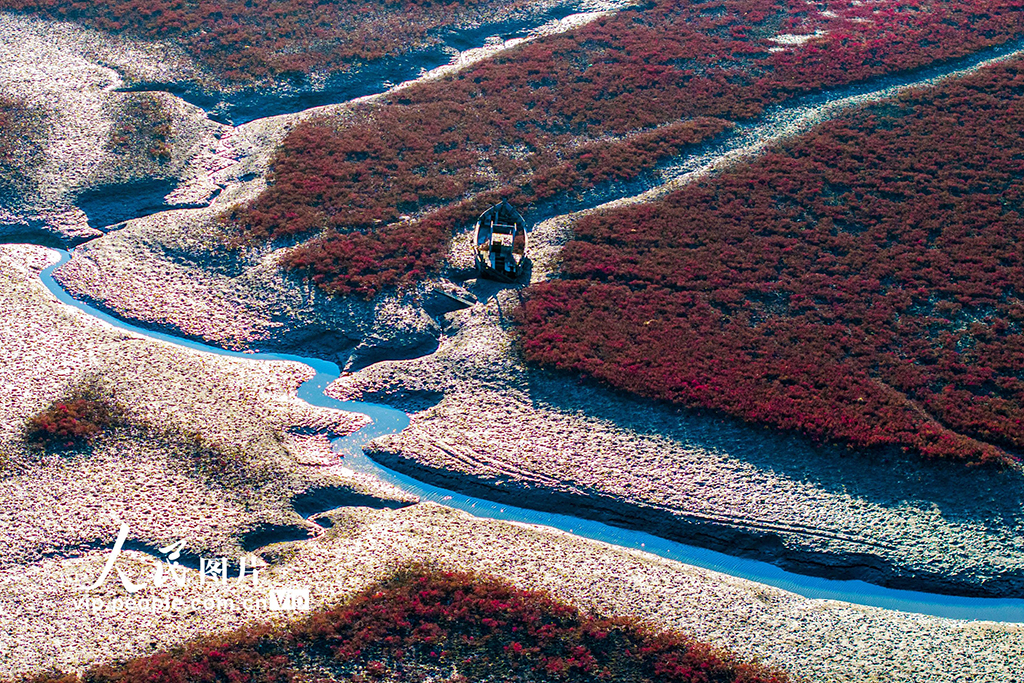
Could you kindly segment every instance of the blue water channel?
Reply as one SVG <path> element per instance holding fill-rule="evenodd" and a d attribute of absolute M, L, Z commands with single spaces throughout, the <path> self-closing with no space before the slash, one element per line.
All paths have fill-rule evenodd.
<path fill-rule="evenodd" d="M 430 485 L 378 465 L 363 453 L 362 446 L 380 436 L 401 432 L 409 423 L 409 416 L 402 411 L 380 404 L 356 401 L 342 401 L 327 396 L 324 389 L 340 375 L 338 365 L 328 361 L 288 354 L 232 351 L 133 325 L 73 298 L 53 279 L 52 272 L 71 257 L 67 251 L 58 249 L 61 255 L 59 262 L 43 270 L 40 275 L 43 284 L 62 302 L 125 331 L 198 351 L 245 359 L 292 361 L 310 366 L 317 374 L 298 387 L 297 396 L 312 405 L 367 415 L 373 422 L 352 434 L 334 441 L 334 450 L 344 456 L 346 466 L 356 471 L 372 474 L 412 495 L 481 517 L 554 528 L 582 537 L 626 548 L 640 550 L 677 561 L 783 589 L 808 598 L 837 600 L 862 605 L 949 618 L 1024 623 L 1024 599 L 982 598 L 952 596 L 887 588 L 856 580 L 836 580 L 807 576 L 787 571 L 769 563 L 740 558 L 660 538 L 644 532 L 625 529 L 568 515 L 538 511 L 496 503 Z"/>

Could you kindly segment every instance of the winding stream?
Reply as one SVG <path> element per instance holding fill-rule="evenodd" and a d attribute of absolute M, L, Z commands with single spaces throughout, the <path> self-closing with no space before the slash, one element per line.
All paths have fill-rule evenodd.
<path fill-rule="evenodd" d="M 741 558 L 569 515 L 537 511 L 506 505 L 436 487 L 378 465 L 363 453 L 362 447 L 379 436 L 401 432 L 409 423 L 409 416 L 400 410 L 375 403 L 337 400 L 325 394 L 326 387 L 341 375 L 338 366 L 332 362 L 288 354 L 231 351 L 134 325 L 73 298 L 54 279 L 51 273 L 71 258 L 69 252 L 59 249 L 61 260 L 41 271 L 40 280 L 57 299 L 121 330 L 201 352 L 246 359 L 292 361 L 312 367 L 316 374 L 298 387 L 297 397 L 315 406 L 364 414 L 373 421 L 353 434 L 333 441 L 334 450 L 343 456 L 349 468 L 376 476 L 421 499 L 461 510 L 478 517 L 546 527 L 624 548 L 649 552 L 662 557 L 790 591 L 807 598 L 837 600 L 849 603 L 950 618 L 1024 623 L 1024 599 L 962 597 L 887 588 L 856 580 L 834 580 L 793 573 L 766 562 Z M 648 200 L 740 158 L 756 153 L 772 142 L 814 126 L 825 115 L 865 102 L 892 96 L 907 88 L 960 74 L 1021 54 L 1024 38 L 949 64 L 820 93 L 769 109 L 757 122 L 742 123 L 734 133 L 681 161 L 664 165 L 652 180 L 653 187 L 637 188 L 627 183 L 618 189 L 620 197 L 606 205 Z M 343 88 L 319 95 L 334 101 L 349 99 L 354 93 Z M 388 89 L 384 81 L 361 84 L 368 92 Z M 474 43 L 486 36 L 477 31 L 464 47 L 480 47 Z M 528 39 L 536 33 L 536 27 L 524 26 L 521 34 Z"/>
<path fill-rule="evenodd" d="M 317 373 L 298 388 L 297 397 L 315 406 L 364 414 L 373 421 L 353 434 L 334 440 L 334 450 L 344 456 L 346 465 L 354 470 L 372 474 L 425 501 L 431 501 L 481 517 L 553 528 L 582 537 L 626 548 L 645 551 L 662 557 L 783 589 L 808 598 L 837 600 L 862 605 L 950 618 L 1024 623 L 1024 599 L 971 598 L 885 588 L 861 581 L 841 581 L 807 576 L 786 571 L 768 563 L 734 557 L 721 553 L 666 540 L 643 532 L 624 529 L 568 515 L 536 511 L 492 502 L 426 484 L 378 465 L 363 454 L 362 447 L 379 436 L 401 432 L 409 423 L 409 415 L 386 405 L 355 401 L 341 401 L 326 395 L 325 390 L 341 373 L 333 362 L 287 354 L 231 351 L 147 329 L 126 322 L 73 298 L 53 279 L 52 272 L 71 258 L 70 252 L 59 249 L 61 260 L 40 272 L 40 280 L 57 299 L 119 329 L 197 351 L 244 359 L 292 361 L 310 366 Z"/>

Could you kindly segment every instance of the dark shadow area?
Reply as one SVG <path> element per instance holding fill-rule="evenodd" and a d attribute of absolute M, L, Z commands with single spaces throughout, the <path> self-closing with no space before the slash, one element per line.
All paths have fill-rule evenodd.
<path fill-rule="evenodd" d="M 609 422 L 621 429 L 670 439 L 688 448 L 718 452 L 784 478 L 811 483 L 832 494 L 844 494 L 891 508 L 906 503 L 936 506 L 946 520 L 966 521 L 990 527 L 1024 524 L 1024 478 L 1017 472 L 990 467 L 972 467 L 940 461 L 930 461 L 892 449 L 865 450 L 818 444 L 799 434 L 755 425 L 711 411 L 693 410 L 647 400 L 600 386 L 596 383 L 531 367 L 523 380 L 534 406 L 574 415 L 582 408 L 587 415 Z"/>
<path fill-rule="evenodd" d="M 529 286 L 533 269 L 533 263 L 527 254 L 524 263 L 522 276 L 511 282 L 502 282 L 484 277 L 480 277 L 475 269 L 471 278 L 460 282 L 480 301 L 487 301 L 495 297 L 500 292 L 506 290 L 524 290 Z M 499 308 L 499 314 L 502 314 L 502 323 L 506 322 L 502 312 Z"/>
<path fill-rule="evenodd" d="M 259 524 L 254 528 L 244 533 L 240 540 L 243 549 L 247 554 L 265 546 L 277 543 L 309 540 L 312 536 L 308 528 L 297 525 L 267 524 Z"/>
<path fill-rule="evenodd" d="M 312 517 L 309 519 L 318 525 L 324 528 L 331 528 L 334 526 L 334 522 L 329 515 L 325 514 L 320 514 L 322 515 Z"/>
<path fill-rule="evenodd" d="M 579 11 L 576 4 L 568 4 L 540 13 L 498 22 L 489 22 L 476 27 L 463 29 L 441 29 L 430 34 L 442 44 L 411 51 L 402 55 L 369 61 L 342 73 L 333 73 L 322 87 L 312 88 L 304 78 L 298 83 L 282 81 L 272 87 L 262 86 L 244 88 L 233 93 L 215 92 L 186 83 L 138 82 L 120 90 L 124 92 L 159 91 L 168 92 L 206 111 L 212 120 L 229 125 L 237 126 L 259 118 L 293 113 L 316 107 L 340 103 L 385 91 L 393 85 L 417 78 L 421 73 L 450 63 L 452 49 L 462 51 L 483 46 L 486 39 L 497 35 L 506 40 L 526 36 L 533 29 L 555 19 L 561 19 Z"/>
<path fill-rule="evenodd" d="M 420 302 L 420 305 L 427 314 L 435 319 L 440 318 L 448 313 L 469 308 L 475 302 L 463 298 L 457 294 L 450 294 L 442 290 L 436 289 L 426 294 Z"/>
<path fill-rule="evenodd" d="M 92 188 L 78 195 L 75 204 L 86 214 L 90 227 L 101 229 L 132 219 L 153 214 L 171 208 L 165 202 L 164 197 L 177 187 L 177 179 L 148 179 L 121 184 L 116 184 Z M 173 208 L 190 208 L 176 206 Z"/>
<path fill-rule="evenodd" d="M 341 507 L 367 507 L 378 510 L 385 509 L 398 509 L 407 507 L 413 503 L 384 499 L 370 495 L 356 492 L 346 488 L 333 486 L 309 490 L 296 496 L 292 500 L 292 507 L 298 514 L 307 519 L 313 516 Z"/>
<path fill-rule="evenodd" d="M 91 239 L 90 237 L 82 237 L 74 240 L 66 238 L 58 233 L 49 230 L 44 227 L 25 224 L 5 226 L 0 227 L 0 244 L 29 244 L 52 248 L 66 249 L 75 246 Z"/>
<path fill-rule="evenodd" d="M 419 390 L 411 390 L 398 387 L 389 387 L 380 391 L 369 391 L 359 394 L 359 401 L 382 404 L 399 409 L 407 413 L 418 413 L 434 407 L 439 404 L 444 397 L 443 392 L 425 389 Z"/>
<path fill-rule="evenodd" d="M 440 344 L 438 338 L 427 334 L 410 335 L 408 339 L 388 340 L 379 344 L 365 344 L 355 348 L 344 366 L 344 372 L 355 372 L 382 361 L 414 359 L 434 353 Z"/>
<path fill-rule="evenodd" d="M 359 339 L 353 339 L 340 331 L 332 329 L 325 329 L 319 326 L 312 326 L 311 328 L 303 329 L 294 334 L 289 335 L 276 344 L 278 348 L 302 355 L 328 359 L 336 358 L 340 355 L 347 355 L 358 345 Z"/>
<path fill-rule="evenodd" d="M 725 521 L 674 512 L 667 509 L 634 504 L 592 490 L 579 494 L 533 487 L 514 481 L 490 482 L 481 478 L 453 474 L 445 470 L 426 466 L 389 451 L 370 447 L 365 451 L 375 462 L 425 483 L 494 502 L 587 519 L 626 529 L 640 530 L 665 539 L 713 550 L 735 556 L 772 563 L 788 571 L 835 580 L 859 580 L 884 587 L 970 597 L 1018 597 L 1024 589 L 1024 570 L 1005 573 L 981 584 L 971 579 L 975 577 L 952 575 L 900 566 L 869 552 L 828 553 L 798 548 L 784 544 L 778 530 L 767 524 L 761 525 L 752 520 Z"/>

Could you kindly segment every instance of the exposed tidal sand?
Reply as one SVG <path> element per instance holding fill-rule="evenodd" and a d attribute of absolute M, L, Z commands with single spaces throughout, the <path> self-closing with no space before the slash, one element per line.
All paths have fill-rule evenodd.
<path fill-rule="evenodd" d="M 128 226 L 88 243 L 57 276 L 69 291 L 121 316 L 236 349 L 243 346 L 300 352 L 327 358 L 354 370 L 376 360 L 411 357 L 433 349 L 440 331 L 424 314 L 423 302 L 431 298 L 435 289 L 449 289 L 452 284 L 434 279 L 421 285 L 418 291 L 399 296 L 384 294 L 372 305 L 348 298 L 343 301 L 328 297 L 300 277 L 281 273 L 277 264 L 289 247 L 267 247 L 228 254 L 223 247 L 225 228 L 218 221 L 231 206 L 252 200 L 263 190 L 273 152 L 295 124 L 314 116 L 340 123 L 359 113 L 355 105 L 372 102 L 380 96 L 369 96 L 348 102 L 259 119 L 228 130 L 210 150 L 196 158 L 192 166 L 194 185 L 221 188 L 221 192 L 204 208 L 164 211 L 158 215 L 127 222 Z M 1020 50 L 929 69 L 922 73 L 885 78 L 861 88 L 825 93 L 819 101 L 774 108 L 759 120 L 750 122 L 708 149 L 667 163 L 645 187 L 610 188 L 580 199 L 588 203 L 603 201 L 597 210 L 657 199 L 682 185 L 756 155 L 785 138 L 796 135 L 855 106 L 968 73 L 1019 54 Z M 440 77 L 506 50 L 530 38 L 494 42 L 460 54 L 456 60 L 388 92 Z M 548 220 L 562 233 L 556 240 L 544 238 L 530 245 L 536 274 L 553 268 L 576 213 Z M 623 3 L 603 2 L 584 12 L 538 28 L 533 37 L 565 31 L 622 7 Z M 448 270 L 453 278 L 462 277 L 472 262 L 465 235 L 455 241 L 464 262 L 453 259 Z M 141 283 L 133 289 L 120 286 L 124 281 Z"/>
<path fill-rule="evenodd" d="M 150 653 L 198 635 L 234 628 L 283 614 L 262 609 L 245 610 L 244 601 L 266 596 L 267 586 L 309 586 L 314 607 L 350 595 L 404 561 L 430 562 L 445 568 L 478 570 L 507 579 L 522 588 L 550 590 L 559 598 L 602 613 L 639 616 L 658 627 L 683 629 L 697 637 L 821 683 L 884 681 L 888 683 L 1007 683 L 1024 678 L 1024 631 L 1021 626 L 955 621 L 801 598 L 777 589 L 543 529 L 481 520 L 430 503 L 400 510 L 374 511 L 360 507 L 334 512 L 335 526 L 315 540 L 293 544 L 276 566 L 262 574 L 263 588 L 229 586 L 201 591 L 193 574 L 188 585 L 166 593 L 181 598 L 185 606 L 178 613 L 94 612 L 76 601 L 83 595 L 70 589 L 68 577 L 79 571 L 91 577 L 99 571 L 106 557 L 98 550 L 79 563 L 51 560 L 0 570 L 0 647 L 4 664 L 0 673 L 15 674 L 55 666 L 67 669 Z M 91 594 L 108 606 L 115 597 L 128 597 L 115 579 Z M 118 561 L 134 577 L 144 572 L 148 558 L 129 552 Z M 221 608 L 194 605 L 196 598 L 229 599 Z"/>
<path fill-rule="evenodd" d="M 271 533 L 301 537 L 321 531 L 291 508 L 296 495 L 328 489 L 379 498 L 382 505 L 410 502 L 409 498 L 371 478 L 351 474 L 329 450 L 328 437 L 349 433 L 367 422 L 364 416 L 312 407 L 294 396 L 296 387 L 313 374 L 311 368 L 295 363 L 239 360 L 191 351 L 123 332 L 56 301 L 37 279 L 38 271 L 55 260 L 58 254 L 43 247 L 0 245 L 0 419 L 0 525 L 4 548 L 0 566 L 8 567 L 50 556 L 73 556 L 88 548 L 112 544 L 120 520 L 132 526 L 131 540 L 155 548 L 187 534 L 191 552 L 236 552 Z M 76 453 L 36 453 L 26 449 L 22 438 L 27 420 L 92 377 L 108 390 L 124 410 L 127 425 Z"/>
<path fill-rule="evenodd" d="M 120 221 L 162 206 L 204 203 L 218 190 L 206 177 L 217 138 L 227 128 L 208 119 L 203 111 L 163 92 L 145 96 L 159 100 L 171 125 L 166 160 L 157 160 L 146 153 L 147 144 L 120 151 L 110 146 L 111 132 L 124 118 L 124 108 L 136 108 L 140 93 L 117 92 L 125 83 L 123 76 L 141 80 L 170 79 L 171 75 L 189 71 L 189 67 L 170 46 L 130 42 L 61 22 L 44 21 L 0 12 L 0 93 L 26 103 L 42 121 L 34 129 L 41 139 L 30 141 L 42 149 L 26 170 L 30 180 L 15 200 L 0 204 L 0 234 L 48 231 L 66 241 L 98 236 L 107 221 L 104 216 L 90 216 L 81 208 L 83 195 L 98 193 L 125 214 Z"/>
<path fill-rule="evenodd" d="M 84 245 L 58 274 L 58 279 L 71 293 L 126 318 L 155 325 L 230 348 L 248 345 L 272 350 L 297 350 L 358 367 L 381 358 L 402 358 L 432 350 L 441 332 L 419 305 L 439 283 L 426 283 L 419 291 L 401 296 L 383 296 L 373 303 L 329 297 L 299 277 L 283 274 L 276 265 L 287 248 L 225 253 L 222 228 L 217 219 L 234 205 L 252 200 L 263 190 L 272 154 L 293 126 L 311 117 L 324 117 L 340 124 L 360 105 L 370 104 L 381 96 L 367 96 L 356 100 L 255 120 L 226 131 L 212 148 L 194 160 L 194 184 L 222 189 L 207 207 L 168 211 L 127 222 L 127 226 Z M 416 83 L 438 79 L 541 36 L 565 32 L 630 4 L 616 0 L 600 0 L 582 4 L 583 11 L 538 27 L 528 37 L 488 41 L 485 45 L 458 53 L 451 62 L 391 89 L 391 93 Z"/>
<path fill-rule="evenodd" d="M 310 585 L 316 604 L 356 591 L 399 561 L 433 560 L 450 567 L 474 569 L 506 577 L 522 587 L 543 588 L 584 607 L 617 614 L 637 614 L 660 626 L 681 628 L 707 640 L 820 681 L 1009 681 L 1024 675 L 1024 637 L 1019 626 L 968 623 L 800 598 L 779 590 L 553 532 L 543 532 L 505 523 L 482 521 L 429 504 L 396 511 L 343 510 L 332 514 L 336 525 L 316 540 L 292 545 L 287 551 L 266 553 L 279 564 L 264 576 L 269 585 Z M 70 589 L 68 574 L 102 567 L 105 550 L 88 553 L 85 567 L 70 560 L 39 560 L 0 569 L 0 649 L 8 673 L 28 672 L 55 665 L 70 667 L 152 652 L 187 638 L 270 617 L 266 611 L 245 612 L 235 587 L 220 595 L 238 600 L 236 608 L 170 615 L 92 613 L 75 601 L 81 596 Z M 53 252 L 31 247 L 4 247 L 4 285 L 18 303 L 7 319 L 18 311 L 59 308 L 32 278 Z M 78 314 L 61 309 L 65 327 L 98 327 L 116 337 L 129 337 Z M 232 373 L 289 364 L 232 361 Z M 107 519 L 100 535 L 108 547 L 117 527 Z M 125 595 L 113 580 L 101 596 Z M 57 338 L 58 348 L 69 348 L 84 341 Z M 38 520 L 39 516 L 24 510 L 20 517 Z M 138 341 L 133 344 L 163 346 L 154 342 Z M 188 604 L 195 593 L 182 592 Z M 146 557 L 130 553 L 140 563 Z"/>
<path fill-rule="evenodd" d="M 698 516 L 708 528 L 780 521 L 786 554 L 824 550 L 844 554 L 872 540 L 864 525 L 878 525 L 882 539 L 915 537 L 921 549 L 885 548 L 885 557 L 917 571 L 923 558 L 939 559 L 938 573 L 954 569 L 940 558 L 948 550 L 955 566 L 968 567 L 968 582 L 1019 565 L 1019 488 L 1015 482 L 992 490 L 978 489 L 975 502 L 935 500 L 927 469 L 889 467 L 895 483 L 887 488 L 870 466 L 849 473 L 850 462 L 807 460 L 802 445 L 794 453 L 764 452 L 744 434 L 681 423 L 677 415 L 581 388 L 535 373 L 526 375 L 527 392 L 510 381 L 504 365 L 491 365 L 490 344 L 508 352 L 500 321 L 509 309 L 486 309 L 491 329 L 452 354 L 457 339 L 446 339 L 434 367 L 400 364 L 363 373 L 352 386 L 420 411 L 405 443 L 383 443 L 384 449 L 426 462 L 433 461 L 487 481 L 493 472 L 521 500 L 517 483 L 592 494 L 602 489 L 584 487 L 594 480 L 628 503 L 661 505 L 667 498 L 670 514 Z M 288 338 L 301 346 L 341 349 L 340 361 L 350 358 L 346 345 L 375 334 L 401 347 L 408 331 L 431 327 L 405 299 L 388 299 L 380 310 L 410 325 L 376 326 L 378 311 L 368 307 L 359 314 L 339 308 L 323 320 L 324 296 L 274 271 L 275 254 L 267 251 L 240 265 L 212 257 L 211 232 L 217 213 L 259 191 L 273 146 L 303 114 L 255 122 L 226 135 L 213 151 L 207 178 L 226 188 L 211 210 L 179 211 L 131 223 L 129 229 L 98 241 L 65 270 L 65 285 L 129 316 L 230 345 Z M 418 535 L 456 555 L 493 552 L 504 558 L 527 558 L 520 585 L 543 585 L 564 596 L 588 595 L 583 604 L 619 605 L 625 613 L 664 609 L 665 623 L 691 624 L 694 632 L 744 653 L 765 652 L 770 663 L 788 660 L 790 670 L 810 671 L 816 680 L 1013 680 L 1020 677 L 1020 632 L 1015 628 L 972 625 L 842 606 L 843 619 L 814 620 L 821 604 L 715 575 L 683 605 L 668 589 L 653 590 L 646 576 L 634 582 L 618 554 L 606 563 L 604 573 L 589 565 L 569 563 L 565 546 L 548 544 L 543 558 L 501 538 L 492 543 L 514 545 L 503 554 L 467 531 L 461 546 L 441 545 L 429 528 Z M 96 651 L 128 653 L 145 651 L 148 627 L 122 632 L 129 646 L 116 642 Z M 685 468 L 685 477 L 660 484 L 646 464 Z M 452 315 L 448 337 L 457 337 L 458 325 L 472 326 L 475 313 Z M 778 594 L 793 608 L 779 615 L 763 605 Z M 508 435 L 508 416 L 523 420 L 518 442 Z M 548 260 L 556 259 L 559 239 L 541 245 Z M 747 586 L 746 602 L 731 600 L 737 585 Z M 640 468 L 622 459 L 632 448 L 639 452 Z M 201 627 L 190 623 L 191 631 L 174 630 L 166 644 Z M 988 553 L 993 556 L 976 572 L 970 563 Z M 494 411 L 490 419 L 481 418 L 476 400 Z M 436 436 L 456 446 L 438 454 Z M 527 472 L 505 452 L 509 449 L 533 469 Z M 780 452 L 793 443 L 770 436 Z M 446 394 L 434 413 L 422 408 Z M 89 639 L 106 625 L 99 622 L 82 637 Z M 344 115 L 344 105 L 317 112 Z M 567 440 L 576 456 L 562 460 Z M 373 513 L 400 517 L 425 512 Z M 143 293 L 154 306 L 138 304 Z M 478 453 L 459 450 L 469 442 Z M 195 296 L 195 308 L 181 302 Z M 126 282 L 141 284 L 123 291 Z M 17 628 L 37 628 L 19 621 Z"/>
<path fill-rule="evenodd" d="M 369 453 L 382 464 L 453 489 L 522 506 L 581 514 L 732 553 L 768 560 L 803 573 L 862 579 L 891 586 L 967 594 L 1018 596 L 1024 591 L 1024 477 L 1018 470 L 995 471 L 925 463 L 908 457 L 818 447 L 797 436 L 745 426 L 735 421 L 698 415 L 618 394 L 525 365 L 517 353 L 511 321 L 518 291 L 482 281 L 470 286 L 483 302 L 445 316 L 448 325 L 437 352 L 418 359 L 382 363 L 338 380 L 328 390 L 332 395 L 394 404 L 414 414 L 408 430 L 373 441 Z M 556 221 L 537 228 L 535 244 L 558 243 L 564 226 Z M 541 245 L 535 275 L 546 269 Z"/>

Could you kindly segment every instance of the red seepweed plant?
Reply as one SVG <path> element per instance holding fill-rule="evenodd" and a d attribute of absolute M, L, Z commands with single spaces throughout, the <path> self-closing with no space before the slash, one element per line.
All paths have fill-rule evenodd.
<path fill-rule="evenodd" d="M 92 443 L 105 432 L 123 423 L 121 408 L 117 405 L 113 392 L 106 390 L 98 380 L 90 378 L 61 398 L 28 419 L 24 431 L 26 443 L 31 447 L 55 450 L 78 448 Z"/>
<path fill-rule="evenodd" d="M 636 394 L 689 406 L 715 409 L 752 421 L 858 447 L 896 446 L 925 456 L 975 463 L 1006 462 L 1024 448 L 1024 240 L 1024 168 L 1017 152 L 1024 146 L 1023 67 L 1020 60 L 858 111 L 822 126 L 753 162 L 684 189 L 656 203 L 587 217 L 576 224 L 575 239 L 563 248 L 562 279 L 531 286 L 521 313 L 523 351 L 532 362 L 585 374 Z"/>
<path fill-rule="evenodd" d="M 384 288 L 404 285 L 437 268 L 453 231 L 476 217 L 456 207 L 480 207 L 482 197 L 506 196 L 521 209 L 614 180 L 628 180 L 726 130 L 735 121 L 759 116 L 766 106 L 800 95 L 961 57 L 1019 36 L 1024 29 L 1020 0 L 946 2 L 938 6 L 910 5 L 900 0 L 871 3 L 837 2 L 812 7 L 801 0 L 720 0 L 692 3 L 661 0 L 607 17 L 567 33 L 536 40 L 445 79 L 398 91 L 379 105 L 362 107 L 354 123 L 307 122 L 294 128 L 276 154 L 266 192 L 231 216 L 237 246 L 285 237 L 319 235 L 284 258 L 282 266 L 307 276 L 328 292 L 371 297 Z"/>
<path fill-rule="evenodd" d="M 57 675 L 38 679 L 33 683 L 137 683 L 246 681 L 268 683 L 288 683 L 314 675 L 321 681 L 421 680 L 427 675 L 453 681 L 468 680 L 670 683 L 785 683 L 789 677 L 676 633 L 658 633 L 630 619 L 587 616 L 543 593 L 523 591 L 486 576 L 412 568 L 403 571 L 338 606 L 317 611 L 304 620 L 277 626 L 261 625 L 192 642 L 176 650 L 90 670 L 81 678 Z"/>
<path fill-rule="evenodd" d="M 112 127 L 107 147 L 116 153 L 127 153 L 135 147 L 139 147 L 152 160 L 165 163 L 171 159 L 171 140 L 174 134 L 172 118 L 161 100 L 152 94 L 144 93 L 133 98 L 129 106 L 117 118 L 116 125 Z"/>
<path fill-rule="evenodd" d="M 307 75 L 314 71 L 343 71 L 367 61 L 401 54 L 413 47 L 431 45 L 433 33 L 472 18 L 491 18 L 495 5 L 474 0 L 454 0 L 443 3 L 424 0 L 384 3 L 367 0 L 349 0 L 330 2 L 315 0 L 112 0 L 101 2 L 75 0 L 0 0 L 0 10 L 24 12 L 61 20 L 73 21 L 110 33 L 123 33 L 137 38 L 172 40 L 215 77 L 228 84 L 251 84 L 272 79 Z M 528 3 L 511 0 L 500 5 L 499 11 L 508 12 L 527 7 Z"/>

